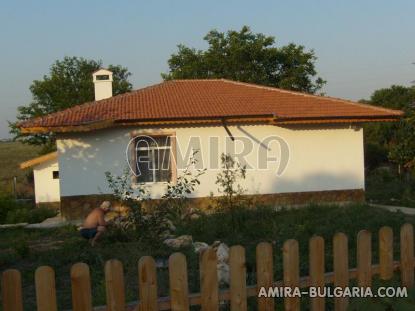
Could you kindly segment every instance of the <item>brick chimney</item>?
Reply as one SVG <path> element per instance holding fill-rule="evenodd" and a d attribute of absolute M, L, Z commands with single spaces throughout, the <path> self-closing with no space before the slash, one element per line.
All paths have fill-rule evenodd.
<path fill-rule="evenodd" d="M 110 71 L 105 69 L 101 69 L 96 71 L 92 74 L 93 76 L 93 80 L 95 92 L 95 100 L 100 100 L 112 97 L 112 91 L 113 73 Z"/>

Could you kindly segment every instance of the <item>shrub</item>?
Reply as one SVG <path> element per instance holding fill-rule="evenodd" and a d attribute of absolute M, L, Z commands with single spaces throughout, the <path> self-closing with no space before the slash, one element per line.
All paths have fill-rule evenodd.
<path fill-rule="evenodd" d="M 126 216 L 114 220 L 113 224 L 110 228 L 108 236 L 110 240 L 125 241 L 135 238 L 151 241 L 156 243 L 160 241 L 171 233 L 172 227 L 190 219 L 191 215 L 188 205 L 187 195 L 192 193 L 200 183 L 199 178 L 206 171 L 203 169 L 192 170 L 193 166 L 197 163 L 193 152 L 189 162 L 182 174 L 180 174 L 175 182 L 168 182 L 166 191 L 161 200 L 150 202 L 150 195 L 143 184 L 132 185 L 130 173 L 128 167 L 121 176 L 115 176 L 108 172 L 105 173 L 108 185 L 112 191 L 115 198 L 124 206 L 128 207 L 128 212 Z"/>
<path fill-rule="evenodd" d="M 242 195 L 247 191 L 239 184 L 239 180 L 242 180 L 246 178 L 246 166 L 243 166 L 234 159 L 231 155 L 222 153 L 221 158 L 221 171 L 217 174 L 216 184 L 219 186 L 218 191 L 222 196 L 217 199 L 218 209 L 224 211 L 229 211 L 232 219 L 232 227 L 235 231 L 237 226 L 240 226 L 240 221 L 236 212 L 239 208 L 247 206 L 247 202 Z"/>
<path fill-rule="evenodd" d="M 105 174 L 109 187 L 112 191 L 115 198 L 124 206 L 128 208 L 128 212 L 126 216 L 120 217 L 113 222 L 113 226 L 110 227 L 110 236 L 115 237 L 121 240 L 129 240 L 133 238 L 141 240 L 147 240 L 155 242 L 159 241 L 162 234 L 167 230 L 166 215 L 166 210 L 149 204 L 145 207 L 143 203 L 150 198 L 148 193 L 142 185 L 137 185 L 133 187 L 129 170 L 127 168 L 121 176 L 113 176 L 110 172 L 106 172 Z"/>
<path fill-rule="evenodd" d="M 7 214 L 5 219 L 5 223 L 10 224 L 18 223 L 22 223 L 27 222 L 28 217 L 29 213 L 29 209 L 23 208 L 17 208 L 13 210 L 9 210 Z"/>
<path fill-rule="evenodd" d="M 168 182 L 166 192 L 162 197 L 161 205 L 164 205 L 167 211 L 169 219 L 173 222 L 174 225 L 178 225 L 185 221 L 189 221 L 195 209 L 190 209 L 188 195 L 192 193 L 198 185 L 200 185 L 199 177 L 203 175 L 206 171 L 206 169 L 193 169 L 197 163 L 195 156 L 198 151 L 194 151 L 189 162 L 181 174 L 177 178 L 175 182 Z"/>
<path fill-rule="evenodd" d="M 4 224 L 5 223 L 9 224 L 18 223 L 37 223 L 41 222 L 47 218 L 52 217 L 56 215 L 56 211 L 43 207 L 38 208 L 32 203 L 27 202 L 23 201 L 17 201 L 13 198 L 9 197 L 0 197 L 0 223 Z"/>
<path fill-rule="evenodd" d="M 26 258 L 29 256 L 30 252 L 30 250 L 27 241 L 24 239 L 20 239 L 19 241 L 15 243 L 13 247 L 17 255 L 22 258 Z"/>

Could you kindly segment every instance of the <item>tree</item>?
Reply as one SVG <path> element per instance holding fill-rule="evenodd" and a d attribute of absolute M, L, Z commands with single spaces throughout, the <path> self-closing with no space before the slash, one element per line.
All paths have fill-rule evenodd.
<path fill-rule="evenodd" d="M 253 34 L 248 26 L 244 26 L 239 32 L 231 30 L 225 33 L 214 30 L 210 31 L 203 39 L 209 44 L 208 50 L 198 50 L 178 44 L 178 52 L 172 55 L 168 61 L 169 72 L 161 76 L 166 80 L 173 79 L 222 78 L 276 87 L 303 92 L 314 93 L 321 89 L 325 81 L 316 75 L 315 63 L 317 59 L 313 50 L 306 51 L 304 46 L 291 43 L 285 46 L 279 47 L 274 46 L 275 38 L 261 33 Z"/>
<path fill-rule="evenodd" d="M 76 57 L 66 57 L 62 60 L 57 60 L 50 68 L 49 75 L 45 75 L 42 80 L 35 80 L 30 87 L 33 99 L 29 105 L 18 107 L 17 122 L 9 122 L 10 131 L 14 138 L 23 142 L 36 145 L 42 145 L 46 151 L 54 148 L 54 138 L 53 134 L 40 134 L 22 135 L 17 125 L 20 122 L 36 117 L 42 116 L 68 108 L 83 103 L 94 100 L 94 88 L 92 80 L 92 73 L 102 67 L 102 61 L 92 60 Z M 113 92 L 115 96 L 132 90 L 132 85 L 128 80 L 131 74 L 128 69 L 119 65 L 109 65 L 108 69 L 113 72 Z"/>
<path fill-rule="evenodd" d="M 415 87 L 409 87 L 393 85 L 389 88 L 380 89 L 375 91 L 369 100 L 363 102 L 382 107 L 402 110 L 406 113 L 402 121 L 391 123 L 381 123 L 369 124 L 365 126 L 365 144 L 366 150 L 377 154 L 370 154 L 367 151 L 367 157 L 372 159 L 387 158 L 394 163 L 398 165 L 399 169 L 406 167 L 415 160 Z M 374 166 L 369 163 L 369 167 Z"/>

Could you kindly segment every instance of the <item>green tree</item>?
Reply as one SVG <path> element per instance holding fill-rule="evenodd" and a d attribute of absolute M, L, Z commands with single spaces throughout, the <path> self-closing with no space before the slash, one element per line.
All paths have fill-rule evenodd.
<path fill-rule="evenodd" d="M 210 31 L 204 38 L 210 46 L 205 50 L 198 50 L 178 44 L 178 52 L 172 55 L 168 61 L 169 72 L 161 75 L 165 79 L 223 78 L 305 92 L 314 93 L 321 89 L 325 81 L 316 75 L 315 63 L 317 59 L 313 50 L 307 51 L 304 46 L 291 43 L 285 46 L 275 47 L 275 38 L 261 33 L 252 33 L 249 27 L 245 26 L 239 31 L 229 31 L 225 33 L 214 30 Z"/>
<path fill-rule="evenodd" d="M 374 159 L 388 159 L 402 168 L 407 167 L 415 158 L 415 87 L 409 87 L 393 85 L 389 88 L 380 89 L 375 91 L 372 95 L 369 100 L 363 102 L 382 107 L 402 110 L 406 113 L 404 117 L 400 122 L 386 123 L 376 123 L 365 125 L 365 143 L 367 158 Z M 380 163 L 366 163 L 372 168 Z"/>
<path fill-rule="evenodd" d="M 66 57 L 62 60 L 57 60 L 50 68 L 49 75 L 45 75 L 42 80 L 35 80 L 30 87 L 33 99 L 29 105 L 18 107 L 17 122 L 9 122 L 10 131 L 14 138 L 23 142 L 36 145 L 43 145 L 45 152 L 55 148 L 54 138 L 53 134 L 42 134 L 22 135 L 17 125 L 18 123 L 35 117 L 39 117 L 90 101 L 94 101 L 94 88 L 92 80 L 92 73 L 102 67 L 102 61 L 92 60 L 76 57 Z M 108 69 L 113 72 L 113 94 L 116 95 L 131 91 L 132 85 L 128 80 L 131 74 L 128 69 L 119 65 L 109 65 Z"/>

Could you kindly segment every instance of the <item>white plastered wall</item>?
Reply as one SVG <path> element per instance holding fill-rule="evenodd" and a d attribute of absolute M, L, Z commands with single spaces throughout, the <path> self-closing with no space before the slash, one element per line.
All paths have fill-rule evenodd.
<path fill-rule="evenodd" d="M 246 156 L 247 162 L 254 168 L 248 170 L 246 178 L 242 183 L 248 194 L 263 194 L 312 191 L 364 189 L 364 166 L 363 129 L 349 126 L 299 127 L 280 127 L 269 125 L 242 125 L 228 127 L 234 137 L 245 137 L 252 141 L 252 152 Z M 136 128 L 116 128 L 84 133 L 63 135 L 57 140 L 61 178 L 61 196 L 67 196 L 110 193 L 103 173 L 108 171 L 119 176 L 127 166 L 126 155 L 126 148 L 129 141 L 131 132 L 141 130 Z M 212 163 L 219 163 L 220 154 L 225 151 L 226 140 L 232 144 L 223 126 L 208 126 L 204 127 L 186 127 L 162 129 L 163 131 L 176 132 L 177 148 L 184 155 L 188 147 L 199 149 L 203 166 L 209 169 L 200 178 L 201 184 L 191 196 L 198 197 L 205 197 L 211 194 L 218 195 L 218 187 L 215 183 L 218 170 L 210 168 Z M 270 136 L 277 136 L 287 142 L 289 149 L 289 159 L 288 164 L 281 176 L 277 176 L 278 161 L 271 163 L 268 169 L 258 169 L 258 153 L 261 148 L 266 148 L 260 143 Z M 165 183 L 154 183 L 149 185 L 153 197 L 159 197 L 165 189 Z M 271 155 L 280 156 L 280 144 L 273 143 L 268 146 Z M 200 145 L 193 143 L 189 143 L 192 136 L 200 137 Z M 216 137 L 219 143 L 217 148 L 210 144 L 211 137 Z"/>
<path fill-rule="evenodd" d="M 52 159 L 54 160 L 49 160 L 40 164 L 36 165 L 33 169 L 35 188 L 35 197 L 36 203 L 59 202 L 60 200 L 60 188 L 59 179 L 53 179 L 53 171 L 59 171 L 59 167 L 57 159 Z"/>

